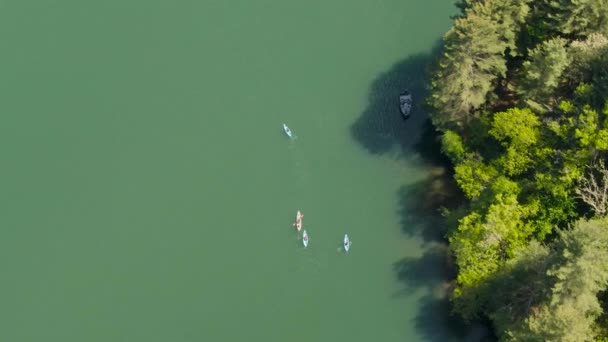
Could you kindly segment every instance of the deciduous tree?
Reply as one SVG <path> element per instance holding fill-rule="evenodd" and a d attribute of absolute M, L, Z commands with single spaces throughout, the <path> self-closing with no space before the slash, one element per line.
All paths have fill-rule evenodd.
<path fill-rule="evenodd" d="M 578 197 L 581 199 L 591 207 L 597 216 L 602 217 L 606 216 L 608 213 L 608 171 L 602 161 L 598 161 L 594 165 L 588 166 L 586 175 L 580 181 L 575 191 Z"/>

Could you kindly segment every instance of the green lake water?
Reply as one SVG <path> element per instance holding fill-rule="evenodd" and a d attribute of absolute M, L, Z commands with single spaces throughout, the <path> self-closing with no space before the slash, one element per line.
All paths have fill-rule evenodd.
<path fill-rule="evenodd" d="M 426 116 L 422 110 L 424 68 L 456 9 L 449 0 L 312 0 L 308 1 L 248 0 L 158 1 L 7 0 L 0 2 L 0 158 L 0 341 L 147 341 L 459 341 L 464 335 L 452 331 L 445 298 L 446 260 L 440 244 L 428 234 L 436 223 L 429 214 L 428 194 L 438 190 L 433 178 L 442 171 L 424 158 L 419 141 Z M 399 118 L 396 96 L 408 87 L 417 101 L 412 118 L 407 123 Z M 297 209 L 304 211 L 304 226 L 311 238 L 306 250 L 292 224 Z M 342 236 L 348 232 L 354 244 L 348 254 L 341 249 Z M 298 137 L 291 142 L 281 130 L 284 121 Z"/>

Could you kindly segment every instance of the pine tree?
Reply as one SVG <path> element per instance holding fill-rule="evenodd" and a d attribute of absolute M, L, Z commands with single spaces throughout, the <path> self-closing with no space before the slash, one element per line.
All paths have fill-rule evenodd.
<path fill-rule="evenodd" d="M 595 109 L 600 109 L 608 98 L 608 36 L 597 33 L 589 36 L 583 40 L 573 41 L 568 51 L 571 57 L 572 63 L 566 71 L 565 75 L 572 86 L 578 86 L 577 90 L 575 94 L 581 99 L 583 103 L 592 105 Z"/>
<path fill-rule="evenodd" d="M 597 297 L 598 293 L 608 287 L 608 222 L 603 220 L 594 220 L 590 221 L 579 221 L 572 230 L 561 233 L 554 254 L 554 263 L 547 273 L 553 280 L 550 298 L 531 313 L 524 324 L 509 333 L 514 340 L 547 341 L 563 341 L 567 342 L 592 341 L 595 336 L 594 326 L 595 320 L 601 313 L 601 308 Z"/>
<path fill-rule="evenodd" d="M 482 16 L 491 20 L 497 25 L 500 40 L 506 43 L 506 47 L 510 50 L 511 55 L 518 55 L 517 39 L 522 25 L 528 17 L 530 10 L 529 4 L 532 0 L 513 0 L 509 1 L 497 0 L 465 0 L 456 4 L 464 13 L 462 14 L 474 13 L 477 15 Z"/>
<path fill-rule="evenodd" d="M 571 57 L 572 63 L 567 71 L 567 75 L 573 83 L 577 84 L 581 82 L 589 82 L 591 78 L 591 73 L 592 65 L 604 54 L 608 53 L 608 37 L 599 33 L 594 33 L 582 40 L 575 40 L 571 42 L 568 52 Z"/>
<path fill-rule="evenodd" d="M 561 79 L 562 74 L 570 62 L 570 58 L 566 48 L 567 40 L 558 37 L 541 43 L 540 45 L 530 50 L 528 58 L 523 64 L 523 75 L 524 79 L 520 87 L 520 92 L 525 98 L 530 99 L 536 102 L 546 103 L 551 95 L 558 86 Z"/>
<path fill-rule="evenodd" d="M 464 11 L 462 16 L 457 18 L 452 28 L 444 37 L 445 51 L 439 62 L 432 84 L 432 93 L 429 101 L 434 110 L 432 117 L 435 125 L 443 129 L 461 127 L 470 120 L 472 112 L 483 105 L 489 92 L 493 90 L 495 79 L 506 76 L 506 62 L 505 55 L 507 51 L 512 55 L 518 55 L 516 40 L 522 24 L 529 13 L 528 0 L 507 1 L 497 0 L 467 0 L 460 4 Z"/>
<path fill-rule="evenodd" d="M 604 34 L 608 34 L 608 0 L 544 0 L 542 8 L 543 16 L 539 19 L 545 18 L 554 32 L 568 35 L 576 37 L 585 37 L 595 32 L 599 32 Z"/>
<path fill-rule="evenodd" d="M 504 53 L 506 44 L 500 40 L 496 24 L 489 19 L 472 14 L 465 18 L 457 19 L 453 27 L 445 36 L 445 51 L 439 63 L 439 67 L 432 84 L 432 93 L 429 101 L 434 108 L 433 122 L 438 126 L 445 128 L 452 126 L 458 127 L 469 120 L 471 111 L 478 108 L 485 103 L 487 94 L 493 89 L 493 81 L 498 77 L 505 74 L 506 68 Z"/>
<path fill-rule="evenodd" d="M 527 247 L 519 249 L 513 259 L 506 263 L 505 267 L 490 281 L 484 298 L 487 302 L 486 313 L 493 320 L 500 334 L 519 328 L 524 320 L 541 304 L 548 301 L 551 284 L 547 275 L 547 270 L 551 262 L 550 249 L 534 240 Z"/>

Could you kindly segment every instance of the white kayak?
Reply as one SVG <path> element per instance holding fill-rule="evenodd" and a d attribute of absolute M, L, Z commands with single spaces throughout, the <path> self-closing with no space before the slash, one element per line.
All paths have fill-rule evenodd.
<path fill-rule="evenodd" d="M 350 248 L 351 244 L 351 243 L 347 234 L 345 234 L 343 242 L 344 243 L 344 247 L 345 251 L 347 251 L 348 252 Z"/>
<path fill-rule="evenodd" d="M 296 218 L 295 226 L 299 232 L 302 228 L 302 218 L 305 216 L 299 211 L 297 211 Z"/>
<path fill-rule="evenodd" d="M 307 233 L 305 229 L 303 232 L 302 240 L 304 247 L 307 247 L 308 246 L 309 238 Z"/>
<path fill-rule="evenodd" d="M 283 129 L 285 133 L 288 137 L 293 139 L 294 137 L 293 133 L 287 125 L 283 123 Z"/>

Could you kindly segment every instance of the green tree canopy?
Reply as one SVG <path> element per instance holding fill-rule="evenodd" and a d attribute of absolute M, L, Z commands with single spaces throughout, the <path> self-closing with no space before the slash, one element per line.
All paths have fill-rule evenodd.
<path fill-rule="evenodd" d="M 546 102 L 548 98 L 558 86 L 561 79 L 562 74 L 570 62 L 570 57 L 566 48 L 567 40 L 559 37 L 543 42 L 528 52 L 529 55 L 527 60 L 523 62 L 523 69 L 524 79 L 520 87 L 520 92 L 525 98 L 532 99 L 538 102 Z"/>
<path fill-rule="evenodd" d="M 559 341 L 592 341 L 595 337 L 594 325 L 596 318 L 601 314 L 601 308 L 597 297 L 598 293 L 608 287 L 608 223 L 604 220 L 578 221 L 572 230 L 562 232 L 555 249 L 553 264 L 548 269 L 547 275 L 552 281 L 551 293 L 547 301 L 541 304 L 531 311 L 524 324 L 511 331 L 510 335 L 516 340 Z"/>
<path fill-rule="evenodd" d="M 474 14 L 457 19 L 453 27 L 445 36 L 445 52 L 440 60 L 436 76 L 431 85 L 432 91 L 429 101 L 434 108 L 433 122 L 441 128 L 458 127 L 464 122 L 468 121 L 472 111 L 485 103 L 487 94 L 493 89 L 493 80 L 506 73 L 506 62 L 504 56 L 506 43 L 501 40 L 496 23 L 488 18 Z"/>
<path fill-rule="evenodd" d="M 507 174 L 512 176 L 520 174 L 525 171 L 532 162 L 530 147 L 536 144 L 540 135 L 539 130 L 540 122 L 538 118 L 530 109 L 525 108 L 523 109 L 513 108 L 503 112 L 495 113 L 489 134 L 499 141 L 506 149 L 506 153 L 497 159 L 497 163 Z"/>
<path fill-rule="evenodd" d="M 542 11 L 544 12 L 550 27 L 556 32 L 577 37 L 584 37 L 595 32 L 608 34 L 608 0 L 544 0 Z"/>
<path fill-rule="evenodd" d="M 606 311 L 596 323 L 602 309 L 596 297 L 607 286 L 608 224 L 602 220 L 582 221 L 569 228 L 582 217 L 604 216 L 608 210 L 605 180 L 595 183 L 585 166 L 608 159 L 608 0 L 461 0 L 458 5 L 462 11 L 444 38 L 445 49 L 433 72 L 429 101 L 433 124 L 442 133 L 441 150 L 454 163 L 454 178 L 467 199 L 447 215 L 450 248 L 458 269 L 452 296 L 455 311 L 468 320 L 483 315 L 492 320 L 502 340 L 523 341 L 591 341 L 599 330 L 608 339 L 608 300 L 604 300 Z"/>

